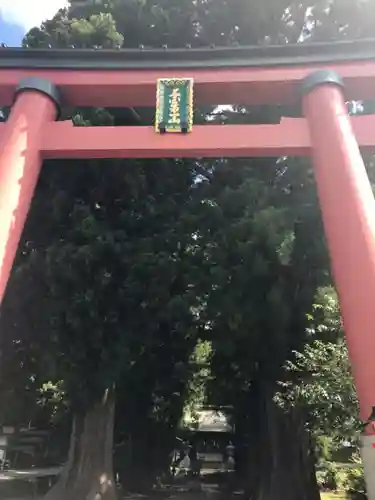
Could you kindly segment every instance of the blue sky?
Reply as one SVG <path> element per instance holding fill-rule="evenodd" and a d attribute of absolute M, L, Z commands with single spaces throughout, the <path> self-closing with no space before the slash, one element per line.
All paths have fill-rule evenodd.
<path fill-rule="evenodd" d="M 65 0 L 0 0 L 0 43 L 4 43 L 10 46 L 19 46 L 24 35 L 32 27 L 40 25 L 43 20 L 49 19 L 56 13 L 58 9 L 64 6 L 68 2 Z"/>

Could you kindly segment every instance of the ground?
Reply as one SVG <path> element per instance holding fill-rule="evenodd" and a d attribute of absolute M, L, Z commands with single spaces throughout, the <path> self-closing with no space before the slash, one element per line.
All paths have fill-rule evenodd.
<path fill-rule="evenodd" d="M 345 495 L 343 494 L 325 493 L 321 493 L 323 494 L 321 496 L 322 500 L 345 500 Z M 31 496 L 33 497 L 27 496 L 29 497 L 22 497 L 24 498 L 16 497 L 9 497 L 2 499 L 5 500 L 40 500 L 42 499 L 37 497 Z M 196 500 L 196 496 L 194 494 L 194 500 Z M 172 499 L 175 500 L 175 499 L 176 498 Z"/>
<path fill-rule="evenodd" d="M 343 500 L 346 498 L 345 495 L 346 494 L 336 493 L 322 493 L 321 495 L 321 499 L 324 500 Z"/>
<path fill-rule="evenodd" d="M 32 480 L 35 475 L 40 476 L 40 471 L 36 469 L 35 470 L 21 473 L 21 471 L 12 471 L 4 473 L 0 473 L 0 496 L 1 500 L 38 500 L 42 499 L 38 495 L 34 484 Z M 152 495 L 153 500 L 199 500 L 199 497 L 203 497 L 205 500 L 209 499 L 214 500 L 218 494 L 217 485 L 204 485 L 202 495 L 197 491 L 188 491 L 184 488 L 177 488 L 174 492 L 172 488 L 160 495 Z M 321 493 L 321 500 L 345 500 L 345 494 L 335 493 Z M 124 498 L 124 500 L 150 500 L 150 497 L 140 495 L 134 496 L 132 495 Z M 25 476 L 30 476 L 26 480 Z M 54 469 L 49 469 L 48 474 L 49 472 Z M 22 479 L 19 477 L 23 475 Z"/>

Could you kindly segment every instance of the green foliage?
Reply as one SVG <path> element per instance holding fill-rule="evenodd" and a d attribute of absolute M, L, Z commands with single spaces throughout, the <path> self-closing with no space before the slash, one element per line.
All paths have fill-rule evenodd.
<path fill-rule="evenodd" d="M 323 490 L 345 492 L 348 499 L 353 500 L 361 500 L 366 498 L 366 492 L 364 476 L 364 471 L 361 459 L 358 453 L 356 453 L 348 464 L 333 463 L 328 461 L 321 464 L 317 472 L 317 478 L 319 486 Z"/>
<path fill-rule="evenodd" d="M 90 169 L 91 179 L 86 178 L 85 194 L 74 186 L 59 199 L 47 197 L 43 209 L 56 214 L 60 213 L 60 238 L 47 246 L 41 257 L 43 261 L 37 272 L 45 272 L 44 277 L 49 292 L 48 307 L 50 315 L 47 319 L 50 332 L 54 334 L 59 358 L 59 370 L 67 386 L 68 393 L 77 395 L 77 404 L 86 406 L 86 397 L 98 396 L 132 366 L 134 353 L 152 347 L 154 343 L 162 341 L 156 333 L 161 329 L 175 331 L 175 335 L 191 335 L 194 320 L 189 310 L 196 298 L 187 291 L 191 280 L 183 268 L 188 268 L 190 256 L 186 249 L 190 239 L 191 217 L 184 217 L 193 202 L 193 189 L 188 169 L 176 168 L 168 183 L 160 176 L 164 166 L 160 163 L 143 169 L 140 165 L 128 165 L 125 173 L 121 165 L 111 162 L 105 169 L 91 165 Z M 106 188 L 112 197 L 106 197 Z M 35 212 L 30 215 L 31 223 Z"/>
<path fill-rule="evenodd" d="M 337 467 L 332 463 L 328 461 L 322 464 L 319 468 L 316 473 L 318 486 L 322 490 L 336 491 L 338 486 L 337 475 Z"/>
<path fill-rule="evenodd" d="M 124 38 L 117 30 L 115 21 L 111 13 L 107 12 L 101 12 L 91 15 L 85 19 L 70 18 L 67 11 L 61 11 L 52 21 L 46 21 L 41 28 L 34 28 L 26 35 L 23 45 L 30 48 L 61 48 L 65 47 L 80 48 L 114 49 L 122 46 Z"/>
<path fill-rule="evenodd" d="M 113 30 L 106 16 L 111 15 L 116 22 L 116 31 L 123 36 L 123 46 L 134 47 L 141 45 L 148 47 L 167 45 L 171 47 L 190 45 L 199 46 L 239 44 L 243 45 L 292 43 L 300 40 L 302 33 L 305 38 L 316 41 L 355 38 L 359 36 L 371 37 L 374 14 L 371 1 L 329 0 L 317 1 L 263 0 L 261 4 L 256 0 L 235 0 L 231 2 L 224 0 L 160 0 L 156 3 L 145 0 L 110 0 L 101 2 L 88 2 L 83 6 L 72 2 L 72 9 L 62 10 L 51 20 L 44 22 L 42 27 L 31 30 L 25 39 L 25 44 L 30 47 L 41 46 L 63 47 L 71 45 L 80 47 L 85 46 L 114 47 L 121 43 L 121 39 Z M 104 38 L 98 37 L 99 32 Z"/>
<path fill-rule="evenodd" d="M 362 463 L 361 458 L 358 454 L 353 457 L 353 461 L 354 467 L 347 469 L 346 474 L 345 482 L 343 484 L 343 489 L 348 492 L 348 496 L 350 500 L 362 500 L 366 498 L 366 489 L 363 464 Z"/>
<path fill-rule="evenodd" d="M 209 363 L 212 350 L 210 342 L 199 340 L 189 360 L 189 365 L 191 372 L 187 385 L 187 395 L 185 396 L 184 411 L 190 414 L 194 414 L 195 411 L 206 403 L 207 399 L 207 387 L 211 377 L 211 368 Z"/>
<path fill-rule="evenodd" d="M 51 423 L 58 422 L 62 418 L 62 414 L 66 413 L 66 395 L 63 388 L 64 384 L 62 381 L 56 383 L 48 382 L 43 384 L 40 390 L 40 396 L 37 401 L 37 404 L 47 412 L 49 419 Z"/>
<path fill-rule="evenodd" d="M 352 435 L 355 424 L 354 420 L 358 410 L 358 404 L 350 371 L 350 366 L 345 342 L 341 340 L 337 343 L 327 343 L 316 340 L 306 347 L 303 353 L 295 353 L 295 360 L 288 363 L 288 369 L 299 374 L 301 385 L 295 385 L 296 379 L 292 376 L 292 381 L 285 384 L 288 388 L 288 397 L 293 398 L 295 403 L 308 405 L 310 417 L 319 420 L 319 427 L 323 433 L 326 428 L 332 430 L 336 428 L 338 433 L 344 438 L 347 432 Z"/>
<path fill-rule="evenodd" d="M 310 422 L 319 435 L 328 435 L 335 439 L 355 441 L 360 428 L 358 417 L 358 402 L 350 369 L 350 364 L 346 345 L 342 335 L 340 317 L 337 298 L 333 290 L 329 288 L 319 289 L 312 313 L 308 315 L 308 324 L 307 331 L 312 341 L 305 346 L 303 352 L 294 352 L 294 359 L 287 362 L 286 367 L 289 376 L 287 380 L 280 383 L 284 390 L 275 396 L 281 405 L 287 400 L 289 404 L 301 405 L 307 409 Z"/>

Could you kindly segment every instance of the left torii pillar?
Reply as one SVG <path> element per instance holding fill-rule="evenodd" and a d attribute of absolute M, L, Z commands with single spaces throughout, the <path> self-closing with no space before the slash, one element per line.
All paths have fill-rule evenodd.
<path fill-rule="evenodd" d="M 3 299 L 19 243 L 43 161 L 41 152 L 42 136 L 47 125 L 57 119 L 60 107 L 60 101 L 57 88 L 48 80 L 34 77 L 30 77 L 21 81 L 15 93 L 15 97 L 9 118 L 3 126 L 0 142 L 0 305 Z"/>

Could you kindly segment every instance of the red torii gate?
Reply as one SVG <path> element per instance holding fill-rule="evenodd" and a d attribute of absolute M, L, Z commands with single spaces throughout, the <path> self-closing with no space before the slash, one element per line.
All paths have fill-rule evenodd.
<path fill-rule="evenodd" d="M 0 301 L 3 297 L 43 159 L 51 158 L 201 157 L 258 156 L 312 156 L 320 202 L 335 282 L 338 290 L 352 367 L 361 407 L 361 419 L 365 422 L 375 417 L 375 202 L 359 147 L 375 153 L 375 115 L 349 118 L 344 100 L 375 99 L 375 40 L 326 44 L 218 49 L 130 50 L 126 51 L 2 49 L 0 53 L 0 106 L 13 106 L 8 121 L 0 126 Z M 157 135 L 152 127 L 73 127 L 70 122 L 56 122 L 60 105 L 102 107 L 154 106 L 157 78 L 194 78 L 196 104 L 242 103 L 247 104 L 286 104 L 302 100 L 305 118 L 285 118 L 277 125 L 212 125 L 196 126 L 190 135 Z M 375 426 L 367 424 L 363 438 L 363 454 L 369 498 L 375 500 Z"/>

